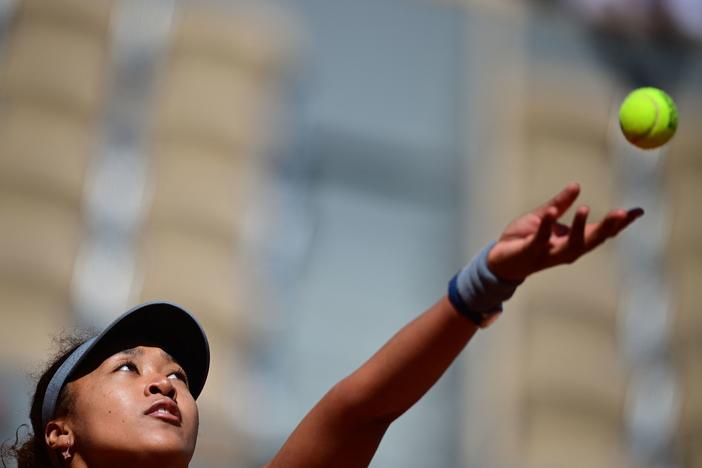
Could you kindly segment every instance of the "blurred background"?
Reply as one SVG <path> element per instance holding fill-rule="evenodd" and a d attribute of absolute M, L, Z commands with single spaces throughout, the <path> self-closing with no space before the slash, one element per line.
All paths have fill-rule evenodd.
<path fill-rule="evenodd" d="M 613 206 L 643 206 L 648 214 L 628 232 L 571 268 L 551 270 L 530 280 L 508 304 L 506 316 L 476 338 L 429 394 L 390 428 L 371 466 L 412 468 L 445 467 L 517 468 L 526 467 L 702 467 L 702 262 L 700 206 L 702 202 L 702 4 L 697 0 L 270 0 L 266 1 L 4 0 L 0 3 L 0 437 L 13 441 L 17 427 L 27 421 L 33 379 L 52 351 L 52 337 L 67 329 L 104 326 L 132 304 L 158 298 L 179 302 L 195 313 L 210 336 L 212 373 L 200 401 L 201 433 L 192 467 L 261 467 L 324 392 L 356 368 L 402 326 L 444 294 L 448 279 L 512 218 L 548 197 L 570 180 L 579 180 L 595 217 Z M 644 84 L 667 90 L 679 104 L 680 126 L 674 141 L 662 149 L 642 152 L 623 141 L 615 113 L 626 92 Z"/>

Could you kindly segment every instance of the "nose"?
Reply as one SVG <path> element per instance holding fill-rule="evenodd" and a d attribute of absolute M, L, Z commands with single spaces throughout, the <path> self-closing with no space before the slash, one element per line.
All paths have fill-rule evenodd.
<path fill-rule="evenodd" d="M 145 393 L 147 396 L 151 395 L 160 394 L 168 397 L 174 401 L 176 401 L 176 390 L 171 381 L 171 380 L 164 376 L 160 376 L 152 381 L 146 386 Z"/>

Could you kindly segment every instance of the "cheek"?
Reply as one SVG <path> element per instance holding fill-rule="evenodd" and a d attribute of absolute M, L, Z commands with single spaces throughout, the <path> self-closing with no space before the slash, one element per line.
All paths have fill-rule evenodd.
<path fill-rule="evenodd" d="M 95 388 L 81 393 L 75 401 L 74 411 L 77 417 L 77 437 L 95 444 L 105 445 L 120 444 L 128 441 L 135 432 L 134 428 L 138 427 L 139 407 L 134 395 L 126 388 L 101 389 Z"/>
<path fill-rule="evenodd" d="M 187 399 L 183 398 L 178 402 L 182 417 L 184 433 L 193 438 L 193 444 L 197 437 L 199 425 L 199 412 L 196 403 L 189 395 Z"/>

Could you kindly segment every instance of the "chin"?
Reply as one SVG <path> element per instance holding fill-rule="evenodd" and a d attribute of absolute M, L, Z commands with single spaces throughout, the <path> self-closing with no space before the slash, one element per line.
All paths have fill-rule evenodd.
<path fill-rule="evenodd" d="M 144 437 L 140 438 L 139 445 L 144 453 L 158 453 L 163 455 L 170 454 L 178 454 L 192 456 L 195 448 L 195 437 L 187 437 L 181 431 L 166 430 L 161 431 L 154 431 L 144 435 Z"/>

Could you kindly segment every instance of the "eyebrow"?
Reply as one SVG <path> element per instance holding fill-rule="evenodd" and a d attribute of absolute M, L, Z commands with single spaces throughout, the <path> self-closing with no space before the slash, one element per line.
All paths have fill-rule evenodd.
<path fill-rule="evenodd" d="M 117 354 L 132 356 L 142 356 L 144 353 L 144 349 L 137 347 L 134 348 L 130 348 L 124 350 Z M 161 355 L 164 359 L 177 364 L 177 361 L 168 353 L 161 349 L 160 348 Z"/>

